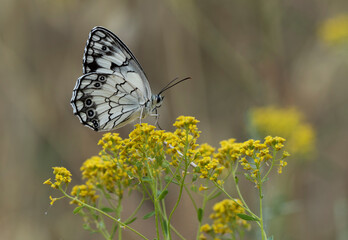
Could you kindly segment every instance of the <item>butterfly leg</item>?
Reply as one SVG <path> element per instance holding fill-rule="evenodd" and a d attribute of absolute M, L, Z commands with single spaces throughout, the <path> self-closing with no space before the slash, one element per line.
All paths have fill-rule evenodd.
<path fill-rule="evenodd" d="M 156 118 L 155 125 L 157 125 L 160 130 L 162 130 L 162 129 L 159 124 L 159 120 L 158 122 L 159 118 L 159 115 L 157 111 L 157 107 L 155 110 L 155 111 L 156 112 L 149 115 Z"/>
<path fill-rule="evenodd" d="M 142 122 L 142 120 L 141 122 L 142 118 L 144 109 L 142 106 L 139 119 L 139 124 L 143 123 Z"/>

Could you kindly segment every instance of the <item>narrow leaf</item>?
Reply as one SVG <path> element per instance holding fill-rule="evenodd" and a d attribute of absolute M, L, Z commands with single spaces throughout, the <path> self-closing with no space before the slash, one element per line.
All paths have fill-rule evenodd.
<path fill-rule="evenodd" d="M 74 214 L 76 214 L 85 206 L 78 206 L 80 207 L 76 207 L 73 211 Z"/>
<path fill-rule="evenodd" d="M 148 177 L 143 177 L 142 180 L 144 182 L 152 182 L 152 179 Z"/>
<path fill-rule="evenodd" d="M 153 211 L 149 213 L 144 216 L 143 219 L 147 219 L 151 217 L 155 214 L 155 211 Z"/>
<path fill-rule="evenodd" d="M 115 210 L 111 208 L 105 207 L 103 207 L 100 209 L 104 212 L 114 212 Z"/>
<path fill-rule="evenodd" d="M 197 212 L 198 221 L 201 223 L 203 216 L 203 209 L 201 208 L 199 208 Z"/>
<path fill-rule="evenodd" d="M 130 220 L 125 222 L 126 225 L 128 225 L 135 221 L 137 218 L 138 217 L 135 217 L 131 219 Z"/>
<path fill-rule="evenodd" d="M 222 191 L 217 192 L 215 195 L 214 195 L 207 200 L 209 201 L 221 195 L 222 193 Z"/>
<path fill-rule="evenodd" d="M 77 190 L 76 197 L 78 197 L 80 193 L 81 189 L 79 187 Z"/>
<path fill-rule="evenodd" d="M 163 226 L 163 230 L 165 234 L 165 236 L 168 236 L 168 224 L 166 220 L 164 219 L 162 220 Z"/>
<path fill-rule="evenodd" d="M 251 216 L 244 214 L 239 214 L 241 213 L 237 214 L 237 216 L 244 220 L 251 221 L 260 221 L 258 219 Z"/>
<path fill-rule="evenodd" d="M 165 196 L 168 194 L 168 190 L 163 190 L 165 191 L 162 191 L 158 197 L 159 202 L 160 201 L 165 198 Z"/>

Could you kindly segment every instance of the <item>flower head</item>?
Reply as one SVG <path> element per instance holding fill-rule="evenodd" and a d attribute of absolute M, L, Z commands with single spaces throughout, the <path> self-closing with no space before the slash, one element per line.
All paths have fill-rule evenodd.
<path fill-rule="evenodd" d="M 52 188 L 54 188 L 58 189 L 63 183 L 66 184 L 70 183 L 71 181 L 71 173 L 66 168 L 62 167 L 53 167 L 53 174 L 55 174 L 55 182 L 53 183 L 50 178 L 44 182 L 44 184 L 51 185 Z"/>
<path fill-rule="evenodd" d="M 330 45 L 336 45 L 346 43 L 348 43 L 348 15 L 346 14 L 344 15 L 338 15 L 328 19 L 323 22 L 319 29 L 319 37 L 326 43 Z"/>
<path fill-rule="evenodd" d="M 209 216 L 213 221 L 213 225 L 206 224 L 201 227 L 200 231 L 205 233 L 212 234 L 216 237 L 216 234 L 223 235 L 229 233 L 233 233 L 238 227 L 242 227 L 247 229 L 251 228 L 247 221 L 240 218 L 237 214 L 245 214 L 245 210 L 244 210 L 242 202 L 238 199 L 230 200 L 232 199 L 226 199 L 222 201 L 217 203 L 213 207 L 213 213 Z"/>
<path fill-rule="evenodd" d="M 287 139 L 287 148 L 292 154 L 300 156 L 304 158 L 312 156 L 315 151 L 315 133 L 311 125 L 304 121 L 304 116 L 301 112 L 294 108 L 259 107 L 261 108 L 256 108 L 251 111 L 251 121 L 253 129 L 255 129 L 260 137 L 264 137 L 269 135 L 276 136 L 281 136 Z M 278 141 L 278 145 L 273 145 L 278 150 L 284 147 L 283 141 L 280 137 L 272 139 L 272 141 Z M 272 145 L 269 141 L 265 143 Z"/>
<path fill-rule="evenodd" d="M 88 184 L 79 185 L 75 185 L 72 190 L 71 193 L 71 195 L 77 197 L 83 202 L 96 202 L 96 201 L 99 197 L 96 193 L 95 186 L 91 185 L 93 184 L 86 183 Z M 69 202 L 72 204 L 76 204 L 78 202 L 73 200 L 73 201 Z"/>

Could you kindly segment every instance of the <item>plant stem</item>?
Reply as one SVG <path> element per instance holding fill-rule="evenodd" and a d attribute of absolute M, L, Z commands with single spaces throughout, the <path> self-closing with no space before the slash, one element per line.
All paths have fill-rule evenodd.
<path fill-rule="evenodd" d="M 262 174 L 258 173 L 259 177 L 258 175 L 259 182 L 258 186 L 259 190 L 259 200 L 260 198 L 259 205 L 259 210 L 260 214 L 259 218 L 261 231 L 262 239 L 263 240 L 267 240 L 267 236 L 265 230 L 264 230 L 263 213 L 263 206 L 262 202 L 263 198 L 262 189 L 262 184 L 261 175 Z"/>
<path fill-rule="evenodd" d="M 60 187 L 59 190 L 68 198 L 79 203 L 81 206 L 86 207 L 95 211 L 111 219 L 116 222 L 123 227 L 124 227 L 141 237 L 143 239 L 150 240 L 147 238 L 139 232 L 125 224 L 119 220 L 110 215 L 103 211 L 99 209 L 85 203 L 81 201 L 77 198 L 69 195 Z"/>

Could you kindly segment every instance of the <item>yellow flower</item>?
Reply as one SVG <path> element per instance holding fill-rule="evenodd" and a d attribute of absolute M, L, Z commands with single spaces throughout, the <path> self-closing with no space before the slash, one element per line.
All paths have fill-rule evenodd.
<path fill-rule="evenodd" d="M 75 185 L 72 190 L 71 193 L 71 195 L 76 197 L 83 202 L 96 202 L 96 201 L 99 197 L 96 193 L 95 187 L 91 184 L 87 183 L 86 185 Z M 74 201 L 74 200 L 69 203 L 71 204 L 77 204 L 77 201 Z"/>
<path fill-rule="evenodd" d="M 282 168 L 286 166 L 287 164 L 287 162 L 283 160 L 280 160 L 280 162 L 278 168 L 278 173 L 281 174 L 282 172 Z"/>
<path fill-rule="evenodd" d="M 204 186 L 201 184 L 199 188 L 199 191 L 203 191 L 208 189 L 208 187 Z"/>
<path fill-rule="evenodd" d="M 315 153 L 315 133 L 311 125 L 310 125 L 304 121 L 304 115 L 295 108 L 288 108 L 264 107 L 256 108 L 251 111 L 251 118 L 252 128 L 256 129 L 257 133 L 262 137 L 269 135 L 285 137 L 284 138 L 278 137 L 265 137 L 265 143 L 274 147 L 278 150 L 282 149 L 284 141 L 287 140 L 287 148 L 292 154 L 300 156 L 303 158 L 310 157 Z"/>
<path fill-rule="evenodd" d="M 59 200 L 57 199 L 59 198 L 52 198 L 52 196 L 49 196 L 50 200 L 51 200 L 50 205 L 53 205 L 55 201 Z"/>
<path fill-rule="evenodd" d="M 66 168 L 62 167 L 53 167 L 53 174 L 55 174 L 55 181 L 53 184 L 49 178 L 48 180 L 44 182 L 44 184 L 48 184 L 51 183 L 51 187 L 54 188 L 58 189 L 63 183 L 67 184 L 71 182 L 71 173 Z"/>
<path fill-rule="evenodd" d="M 50 178 L 47 180 L 42 184 L 52 185 L 54 183 L 51 182 L 51 178 Z"/>
<path fill-rule="evenodd" d="M 322 40 L 326 43 L 330 45 L 335 45 L 344 43 L 348 43 L 348 15 L 344 14 L 342 15 L 338 15 L 328 19 L 323 22 L 319 29 L 319 35 Z"/>
<path fill-rule="evenodd" d="M 207 232 L 213 230 L 217 234 L 221 234 L 221 235 L 234 232 L 238 226 L 243 227 L 247 229 L 251 226 L 244 220 L 239 218 L 237 214 L 245 214 L 245 210 L 244 210 L 242 202 L 238 199 L 225 199 L 220 202 L 216 203 L 213 207 L 213 212 L 209 217 L 214 220 L 212 226 L 206 225 L 201 226 L 201 232 Z"/>
<path fill-rule="evenodd" d="M 207 232 L 207 233 L 211 231 L 212 229 L 210 225 L 209 224 L 205 224 L 201 226 L 200 231 L 201 232 Z"/>
<path fill-rule="evenodd" d="M 200 134 L 200 131 L 198 131 L 197 124 L 199 121 L 194 118 L 195 117 L 185 116 L 180 116 L 176 119 L 178 120 L 172 125 L 174 126 L 178 129 L 182 129 L 189 130 L 189 132 L 195 137 L 193 138 L 198 138 Z"/>

